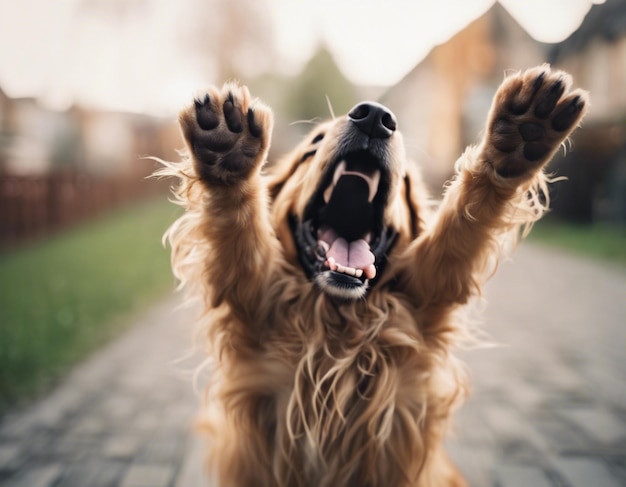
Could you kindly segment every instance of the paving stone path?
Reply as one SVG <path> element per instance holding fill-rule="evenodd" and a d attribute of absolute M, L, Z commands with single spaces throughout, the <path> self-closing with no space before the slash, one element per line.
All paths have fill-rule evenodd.
<path fill-rule="evenodd" d="M 470 365 L 474 386 L 473 397 L 458 415 L 456 438 L 449 443 L 451 452 L 474 486 L 515 487 L 609 487 L 626 486 L 626 269 L 581 260 L 554 250 L 524 244 L 513 256 L 513 261 L 503 263 L 486 290 L 487 306 L 484 316 L 485 329 L 500 347 L 466 352 L 463 357 Z"/>
<path fill-rule="evenodd" d="M 626 270 L 581 260 L 558 252 L 525 244 L 516 252 L 513 262 L 504 262 L 487 289 L 484 328 L 501 346 L 464 352 L 475 384 L 472 398 L 458 414 L 455 436 L 448 441 L 449 451 L 474 487 L 626 487 Z M 0 420 L 0 487 L 197 487 L 209 485 L 202 473 L 202 444 L 192 433 L 192 422 L 199 399 L 193 391 L 191 371 L 201 358 L 192 355 L 188 311 L 175 310 L 178 298 L 171 298 L 151 309 L 122 337 L 76 368 L 63 383 L 46 398 L 24 409 L 10 413 Z"/>
<path fill-rule="evenodd" d="M 25 409 L 6 416 L 0 426 L 0 487 L 192 487 L 201 485 L 201 458 L 197 457 L 200 445 L 192 433 L 192 423 L 199 399 L 193 391 L 192 367 L 200 361 L 190 358 L 192 329 L 185 325 L 189 311 L 176 311 L 178 299 L 172 298 L 160 304 L 141 317 L 129 332 L 78 367 L 61 386 L 40 402 Z"/>

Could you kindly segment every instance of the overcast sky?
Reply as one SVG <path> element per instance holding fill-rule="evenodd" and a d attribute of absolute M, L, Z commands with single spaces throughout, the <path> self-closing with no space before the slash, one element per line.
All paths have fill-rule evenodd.
<path fill-rule="evenodd" d="M 130 1 L 140 6 L 140 14 L 121 24 L 113 17 L 76 16 L 77 5 L 84 0 L 0 0 L 0 86 L 11 96 L 37 96 L 50 107 L 63 108 L 75 102 L 98 108 L 170 114 L 197 89 L 210 83 L 220 83 L 224 80 L 206 79 L 206 71 L 201 73 L 176 41 L 181 35 L 183 13 L 200 0 L 102 0 L 118 6 Z M 283 72 L 295 73 L 305 63 L 322 40 L 332 51 L 345 75 L 356 83 L 371 85 L 389 85 L 398 81 L 435 45 L 443 42 L 489 8 L 495 0 L 268 0 L 269 14 Z M 567 37 L 581 22 L 592 3 L 603 3 L 599 0 L 500 0 L 505 7 L 532 36 L 543 42 L 558 42 Z"/>

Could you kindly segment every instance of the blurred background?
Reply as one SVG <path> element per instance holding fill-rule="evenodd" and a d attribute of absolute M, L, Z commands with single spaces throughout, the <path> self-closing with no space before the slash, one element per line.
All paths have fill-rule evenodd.
<path fill-rule="evenodd" d="M 182 141 L 175 122 L 178 109 L 204 87 L 237 77 L 274 109 L 276 120 L 270 162 L 291 148 L 316 122 L 330 117 L 329 101 L 337 115 L 364 99 L 380 100 L 396 113 L 411 159 L 420 165 L 433 195 L 439 195 L 465 145 L 478 142 L 493 94 L 506 73 L 546 62 L 572 73 L 576 85 L 591 92 L 591 107 L 583 125 L 548 169 L 569 180 L 551 185 L 552 210 L 515 254 L 518 264 L 503 267 L 488 287 L 486 331 L 510 347 L 482 350 L 467 358 L 477 378 L 475 398 L 461 411 L 459 437 L 449 447 L 473 486 L 626 486 L 626 362 L 624 358 L 626 275 L 626 0 L 235 0 L 0 0 L 0 487 L 192 487 L 202 484 L 202 448 L 188 433 L 198 402 L 188 381 L 181 381 L 170 360 L 182 357 L 191 340 L 187 314 L 172 314 L 180 300 L 170 295 L 175 285 L 161 236 L 180 211 L 167 200 L 171 182 L 146 179 L 157 167 L 146 155 L 176 161 Z"/>
<path fill-rule="evenodd" d="M 427 2 L 320 0 L 289 2 L 285 0 L 62 0 L 0 0 L 0 410 L 48 388 L 67 368 L 123 328 L 135 314 L 173 288 L 167 254 L 158 239 L 178 213 L 166 200 L 170 183 L 144 179 L 156 168 L 147 155 L 174 161 L 182 144 L 175 121 L 177 110 L 205 86 L 237 77 L 275 110 L 276 120 L 271 160 L 287 150 L 317 121 L 330 117 L 326 96 L 338 115 L 362 99 L 378 99 L 396 113 L 411 158 L 421 165 L 434 194 L 439 194 L 464 146 L 478 141 L 494 90 L 507 72 L 548 62 L 573 74 L 576 85 L 591 91 L 591 109 L 582 129 L 576 133 L 566 159 L 559 155 L 550 168 L 569 182 L 555 184 L 549 224 L 538 228 L 536 237 L 624 265 L 626 257 L 626 0 L 471 0 L 440 0 Z"/>

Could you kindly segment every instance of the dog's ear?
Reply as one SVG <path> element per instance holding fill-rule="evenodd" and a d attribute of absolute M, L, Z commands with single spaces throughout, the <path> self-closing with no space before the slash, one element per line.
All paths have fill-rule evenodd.
<path fill-rule="evenodd" d="M 284 185 L 295 172 L 300 164 L 300 160 L 295 157 L 290 157 L 288 156 L 283 158 L 272 168 L 267 181 L 267 188 L 271 201 L 274 201 L 281 191 Z"/>
<path fill-rule="evenodd" d="M 266 184 L 267 192 L 271 205 L 272 221 L 275 232 L 278 239 L 282 245 L 285 257 L 294 264 L 297 264 L 297 252 L 290 229 L 289 217 L 293 214 L 296 202 L 295 199 L 298 189 L 297 185 L 288 184 L 289 180 L 293 177 L 302 165 L 302 160 L 295 151 L 281 159 L 274 166 L 270 168 L 266 176 Z"/>
<path fill-rule="evenodd" d="M 415 239 L 424 231 L 425 223 L 423 218 L 428 199 L 428 194 L 420 174 L 412 164 L 408 164 L 406 173 L 403 180 L 404 190 L 404 198 L 410 217 L 410 224 L 411 240 Z"/>
<path fill-rule="evenodd" d="M 267 180 L 267 185 L 268 193 L 272 201 L 275 201 L 278 196 L 287 182 L 296 172 L 302 165 L 308 165 L 316 154 L 321 140 L 325 138 L 325 128 L 318 126 L 295 148 L 288 154 L 278 161 L 276 165 L 272 167 Z"/>

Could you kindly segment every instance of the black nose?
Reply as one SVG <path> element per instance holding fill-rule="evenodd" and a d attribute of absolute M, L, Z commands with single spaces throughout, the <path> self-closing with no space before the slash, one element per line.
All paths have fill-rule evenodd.
<path fill-rule="evenodd" d="M 387 107 L 375 102 L 361 102 L 351 109 L 348 115 L 349 120 L 355 124 L 359 130 L 372 138 L 389 138 L 397 128 L 397 124 L 395 116 Z"/>

